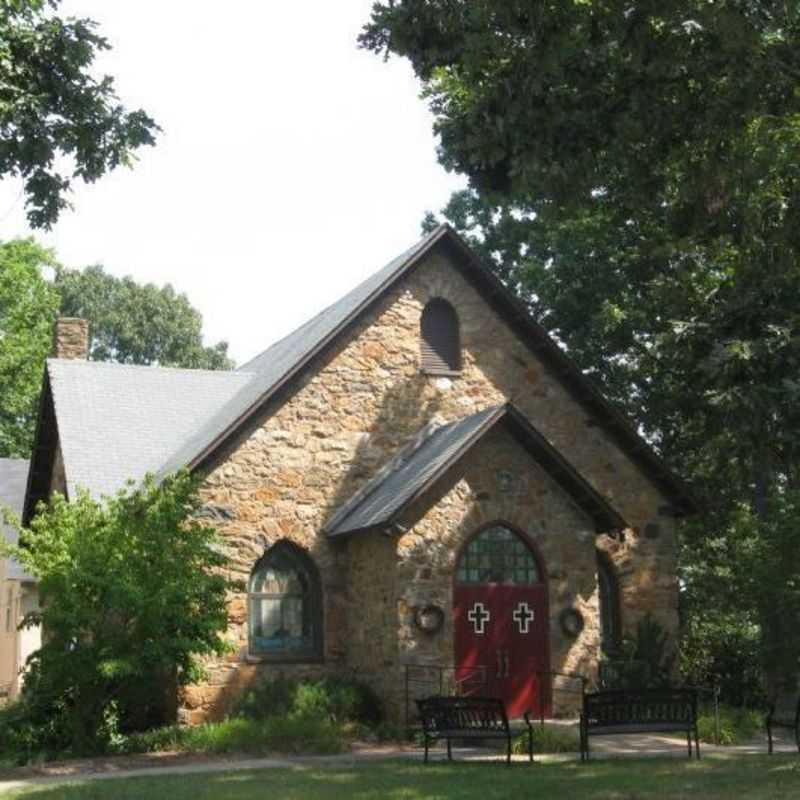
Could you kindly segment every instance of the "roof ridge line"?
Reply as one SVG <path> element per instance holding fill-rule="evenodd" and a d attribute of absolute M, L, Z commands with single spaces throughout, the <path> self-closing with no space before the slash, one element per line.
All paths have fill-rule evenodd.
<path fill-rule="evenodd" d="M 391 267 L 390 273 L 382 279 L 379 285 L 374 288 L 341 320 L 310 347 L 287 369 L 275 380 L 261 391 L 253 401 L 197 452 L 190 456 L 181 465 L 191 470 L 196 468 L 217 446 L 231 431 L 235 430 L 246 420 L 270 397 L 302 369 L 357 316 L 372 304 L 401 274 L 412 266 L 452 228 L 444 223 L 373 275 L 373 279 Z M 181 455 L 180 451 L 170 455 L 158 472 L 159 476 L 173 467 L 173 462 Z M 347 297 L 369 282 L 369 277 L 343 297 Z M 261 373 L 255 371 L 253 383 Z M 328 308 L 336 307 L 336 302 Z"/>
<path fill-rule="evenodd" d="M 256 374 L 249 371 L 234 369 L 217 370 L 205 368 L 165 366 L 154 364 L 130 364 L 111 361 L 101 361 L 85 359 L 68 359 L 48 357 L 45 361 L 49 364 L 54 363 L 60 365 L 68 364 L 77 366 L 104 369 L 118 369 L 123 368 L 135 370 L 144 370 L 176 372 L 198 374 L 237 376 L 251 376 Z"/>

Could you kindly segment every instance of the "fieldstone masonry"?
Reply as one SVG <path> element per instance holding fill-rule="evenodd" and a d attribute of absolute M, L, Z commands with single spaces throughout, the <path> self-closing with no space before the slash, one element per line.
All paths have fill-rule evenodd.
<path fill-rule="evenodd" d="M 324 657 L 318 663 L 276 664 L 248 654 L 246 592 L 230 595 L 228 635 L 236 650 L 230 657 L 209 664 L 209 682 L 184 691 L 180 719 L 191 724 L 224 715 L 249 683 L 265 675 L 355 674 L 379 690 L 393 716 L 401 715 L 404 667 L 406 663 L 453 663 L 453 633 L 450 615 L 455 557 L 467 538 L 483 523 L 502 519 L 524 532 L 545 566 L 549 598 L 551 666 L 553 670 L 593 675 L 599 652 L 599 633 L 596 548 L 606 550 L 619 575 L 623 629 L 631 632 L 642 615 L 650 611 L 669 632 L 677 631 L 676 529 L 672 517 L 658 514 L 668 501 L 494 311 L 444 255 L 430 254 L 338 342 L 240 432 L 208 468 L 202 494 L 231 554 L 231 575 L 245 584 L 257 560 L 279 540 L 289 540 L 307 551 L 320 572 L 324 609 Z M 593 524 L 505 430 L 495 429 L 408 510 L 396 531 L 355 535 L 345 542 L 328 541 L 321 530 L 332 515 L 425 424 L 435 417 L 448 422 L 510 399 L 565 457 L 630 522 L 623 541 L 595 533 Z M 420 373 L 419 323 L 423 306 L 434 297 L 445 297 L 458 312 L 461 326 L 462 370 L 459 376 L 437 377 Z M 414 623 L 415 610 L 431 603 L 446 610 L 444 628 L 433 634 L 421 632 Z M 575 639 L 563 634 L 558 615 L 569 606 L 580 610 L 587 624 Z M 570 712 L 570 698 L 554 693 L 555 713 Z"/>

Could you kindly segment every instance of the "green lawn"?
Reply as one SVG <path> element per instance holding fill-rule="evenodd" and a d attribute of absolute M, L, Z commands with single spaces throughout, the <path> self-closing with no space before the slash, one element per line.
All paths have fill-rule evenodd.
<path fill-rule="evenodd" d="M 538 798 L 564 800 L 636 800 L 647 798 L 681 798 L 771 800 L 800 797 L 800 759 L 796 756 L 777 755 L 770 758 L 763 756 L 712 756 L 698 762 L 671 758 L 595 761 L 585 766 L 573 762 L 529 765 L 517 763 L 508 768 L 504 764 L 466 763 L 425 765 L 398 761 L 364 764 L 354 768 L 316 767 L 98 781 L 30 789 L 5 795 L 43 800 L 107 800 L 142 798 L 168 798 L 174 800 L 334 800 L 339 797 L 358 800 L 420 800 L 424 798 L 477 798 L 487 800 Z"/>

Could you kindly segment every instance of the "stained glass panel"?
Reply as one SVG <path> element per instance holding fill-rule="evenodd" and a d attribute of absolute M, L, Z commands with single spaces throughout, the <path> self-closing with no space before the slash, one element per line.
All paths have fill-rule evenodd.
<path fill-rule="evenodd" d="M 486 529 L 473 539 L 462 554 L 456 572 L 457 582 L 466 584 L 495 583 L 511 585 L 532 585 L 540 582 L 540 577 L 536 561 L 532 553 L 518 535 L 506 527 L 497 525 Z"/>
<path fill-rule="evenodd" d="M 263 557 L 256 566 L 250 578 L 249 617 L 250 651 L 257 654 L 272 655 L 282 657 L 305 657 L 317 654 L 319 650 L 317 612 L 318 603 L 313 571 L 307 564 L 308 559 L 293 546 L 279 544 Z"/>

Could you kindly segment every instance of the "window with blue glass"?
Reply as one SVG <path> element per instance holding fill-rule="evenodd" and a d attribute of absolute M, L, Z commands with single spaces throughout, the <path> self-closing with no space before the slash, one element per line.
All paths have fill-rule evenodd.
<path fill-rule="evenodd" d="M 301 550 L 290 543 L 282 542 L 270 549 L 257 563 L 251 575 L 249 587 L 249 645 L 251 654 L 283 660 L 306 660 L 320 657 L 322 652 L 320 586 L 318 574 L 311 559 Z"/>

